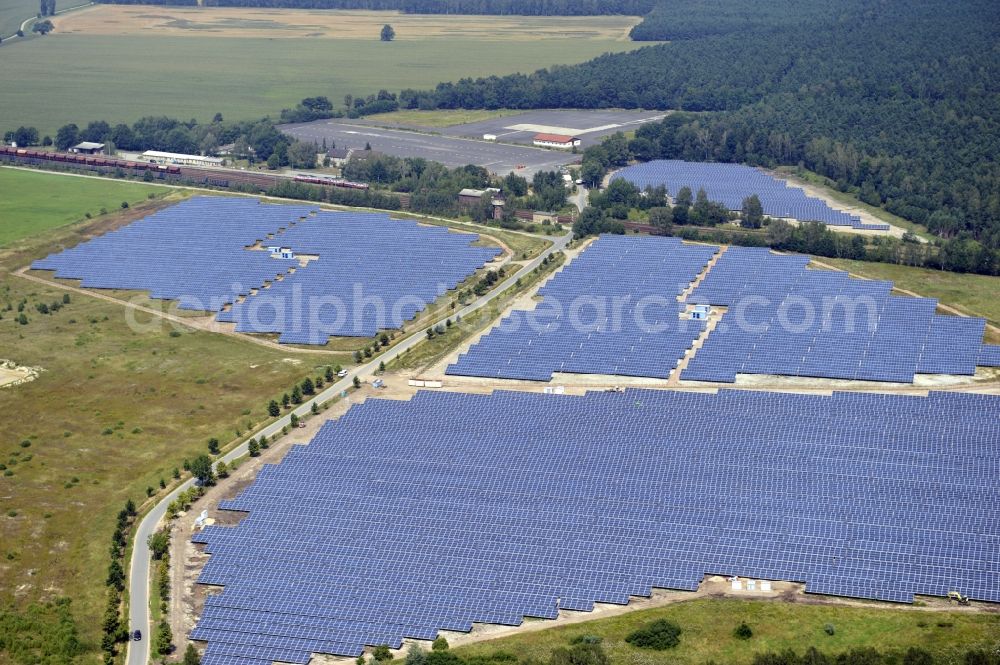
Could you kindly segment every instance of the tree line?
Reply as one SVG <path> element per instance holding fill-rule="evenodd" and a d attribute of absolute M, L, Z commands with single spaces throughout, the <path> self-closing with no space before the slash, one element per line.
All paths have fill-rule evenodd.
<path fill-rule="evenodd" d="M 204 6 L 270 8 L 335 9 L 389 10 L 412 14 L 454 14 L 552 16 L 621 15 L 640 16 L 647 14 L 654 6 L 656 0 L 205 0 Z M 98 0 L 107 4 L 197 5 L 197 0 Z"/>

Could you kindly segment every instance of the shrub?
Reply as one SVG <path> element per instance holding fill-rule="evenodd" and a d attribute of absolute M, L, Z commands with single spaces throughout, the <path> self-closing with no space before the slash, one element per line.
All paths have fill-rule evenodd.
<path fill-rule="evenodd" d="M 681 628 L 669 620 L 661 619 L 650 623 L 628 635 L 625 641 L 637 647 L 662 650 L 678 646 Z"/>
<path fill-rule="evenodd" d="M 835 628 L 833 624 L 828 623 L 824 625 L 824 632 L 828 635 L 833 636 L 835 633 Z"/>
<path fill-rule="evenodd" d="M 384 644 L 375 647 L 371 653 L 376 661 L 387 661 L 392 659 L 391 651 L 388 645 Z"/>
<path fill-rule="evenodd" d="M 447 650 L 449 646 L 447 639 L 443 636 L 438 636 L 432 643 L 432 647 L 431 647 L 433 651 L 440 651 Z"/>
<path fill-rule="evenodd" d="M 753 634 L 752 630 L 745 622 L 741 622 L 734 630 L 734 635 L 737 639 L 746 640 L 750 639 Z"/>

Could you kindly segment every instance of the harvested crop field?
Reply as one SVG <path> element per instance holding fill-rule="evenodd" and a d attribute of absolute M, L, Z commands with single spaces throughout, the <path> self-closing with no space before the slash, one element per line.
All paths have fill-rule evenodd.
<path fill-rule="evenodd" d="M 397 12 L 226 8 L 189 8 L 99 5 L 60 20 L 59 31 L 63 34 L 110 35 L 203 36 L 228 37 L 372 39 L 378 40 L 381 29 L 386 23 L 393 25 L 398 41 L 419 41 L 436 38 L 503 40 L 531 40 L 542 39 L 628 41 L 628 32 L 638 21 L 637 17 L 612 16 L 566 17 L 431 15 L 410 15 Z"/>
<path fill-rule="evenodd" d="M 130 123 L 149 115 L 208 121 L 218 111 L 228 120 L 252 120 L 268 115 L 275 118 L 282 108 L 291 108 L 305 97 L 325 95 L 339 105 L 346 95 L 370 95 L 382 89 L 397 92 L 405 88 L 431 88 L 440 82 L 468 77 L 529 72 L 551 65 L 579 63 L 608 52 L 628 51 L 636 44 L 613 39 L 510 39 L 499 36 L 483 39 L 457 35 L 446 38 L 405 39 L 406 23 L 395 24 L 399 42 L 381 43 L 377 36 L 344 38 L 286 39 L 248 35 L 221 38 L 215 33 L 188 30 L 181 34 L 134 33 L 118 35 L 63 33 L 72 21 L 60 18 L 59 33 L 4 48 L 4 69 L 0 77 L 4 90 L 2 115 L 5 127 L 35 126 L 42 135 L 54 135 L 59 126 L 73 121 L 81 126 L 92 120 Z M 39 99 L 59 99 L 62 95 L 74 100 L 72 104 L 39 104 Z"/>

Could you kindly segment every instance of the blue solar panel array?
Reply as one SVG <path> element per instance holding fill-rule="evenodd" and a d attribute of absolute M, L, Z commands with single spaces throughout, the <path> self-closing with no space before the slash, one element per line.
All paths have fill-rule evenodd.
<path fill-rule="evenodd" d="M 628 180 L 640 188 L 666 186 L 669 195 L 675 196 L 680 188 L 687 186 L 695 193 L 704 188 L 709 200 L 723 204 L 731 210 L 741 210 L 743 199 L 754 194 L 758 195 L 765 214 L 771 217 L 820 222 L 834 226 L 845 226 L 861 230 L 889 230 L 888 224 L 865 224 L 856 216 L 832 209 L 822 200 L 806 196 L 803 190 L 789 186 L 757 169 L 740 164 L 688 162 L 677 160 L 657 160 L 624 168 L 613 177 Z"/>
<path fill-rule="evenodd" d="M 704 321 L 692 321 L 679 315 L 684 306 L 675 298 L 705 267 L 718 247 L 682 244 L 677 238 L 646 238 L 604 235 L 538 292 L 545 298 L 533 312 L 514 311 L 447 370 L 447 374 L 544 381 L 550 380 L 553 372 L 646 376 L 666 378 L 705 327 Z"/>
<path fill-rule="evenodd" d="M 280 333 L 279 342 L 323 345 L 329 336 L 374 336 L 379 329 L 398 328 L 499 253 L 498 248 L 469 246 L 478 236 L 450 232 L 447 228 L 422 226 L 412 221 L 395 220 L 378 213 L 320 213 L 314 218 L 280 235 L 283 244 L 302 254 L 320 256 L 292 278 L 278 283 L 220 314 L 220 319 L 235 322 L 237 332 Z M 312 302 L 308 319 L 284 304 L 296 301 Z"/>
<path fill-rule="evenodd" d="M 986 322 L 982 319 L 935 315 L 937 300 L 890 296 L 891 282 L 850 279 L 845 272 L 806 270 L 807 257 L 774 255 L 762 248 L 730 248 L 723 254 L 702 283 L 691 294 L 688 301 L 729 307 L 722 320 L 681 374 L 682 380 L 734 382 L 738 373 L 911 383 L 916 373 L 974 375 Z"/>
<path fill-rule="evenodd" d="M 249 513 L 237 527 L 210 526 L 194 537 L 212 555 L 198 581 L 226 588 L 208 598 L 192 639 L 208 641 L 203 665 L 264 665 L 272 660 L 305 664 L 311 651 L 354 657 L 367 645 L 399 646 L 405 637 L 432 639 L 439 629 L 468 631 L 474 622 L 520 625 L 523 616 L 554 618 L 559 609 L 591 610 L 595 602 L 628 603 L 630 596 L 649 596 L 652 588 L 695 589 L 706 573 L 803 582 L 814 593 L 912 603 L 914 594 L 943 596 L 953 589 L 980 601 L 1000 602 L 1000 396 L 933 392 L 929 397 L 844 393 L 825 396 L 722 390 L 718 394 L 630 390 L 579 397 L 502 392 L 486 395 L 423 392 L 409 402 L 370 399 L 322 428 L 309 446 L 294 446 L 278 466 L 264 466 L 253 485 L 219 507 Z"/>
<path fill-rule="evenodd" d="M 681 373 L 682 380 L 734 383 L 738 373 L 911 383 L 916 373 L 974 375 L 980 357 L 995 358 L 982 344 L 985 320 L 935 315 L 937 300 L 891 296 L 892 282 L 851 279 L 844 271 L 808 270 L 809 257 L 775 254 L 765 248 L 728 248 L 682 304 L 676 299 L 705 268 L 719 247 L 685 244 L 674 238 L 602 236 L 538 292 L 545 298 L 533 311 L 515 310 L 445 370 L 448 375 L 543 381 L 551 380 L 553 372 L 667 378 L 706 327 L 705 321 L 693 321 L 678 315 L 688 304 L 705 304 L 729 308 Z M 603 315 L 595 319 L 590 301 L 603 303 Z M 578 326 L 569 317 L 575 306 L 580 313 Z M 615 312 L 614 302 L 628 303 Z"/>
<path fill-rule="evenodd" d="M 499 248 L 471 246 L 478 236 L 452 233 L 445 228 L 419 226 L 416 222 L 391 219 L 384 214 L 324 212 L 305 206 L 267 204 L 247 198 L 195 197 L 100 237 L 33 263 L 33 269 L 54 270 L 59 278 L 81 279 L 83 287 L 146 290 L 154 298 L 178 300 L 180 308 L 217 312 L 219 321 L 235 323 L 238 332 L 278 333 L 280 343 L 325 344 L 331 335 L 372 337 L 381 329 L 399 327 L 499 253 Z M 319 255 L 304 268 L 293 258 L 273 258 L 268 251 L 247 251 L 259 241 L 291 248 L 295 254 Z"/>
<path fill-rule="evenodd" d="M 1000 367 L 1000 345 L 988 345 L 984 344 L 980 351 L 977 365 L 985 367 Z"/>
<path fill-rule="evenodd" d="M 181 309 L 216 311 L 264 283 L 288 272 L 298 262 L 288 259 L 272 259 L 267 252 L 245 251 L 246 246 L 300 220 L 312 211 L 308 206 L 262 205 L 254 199 L 208 197 L 196 197 L 163 210 L 99 237 L 33 263 L 31 268 L 55 271 L 55 277 L 81 280 L 81 286 L 88 288 L 145 290 L 154 298 L 177 300 Z"/>

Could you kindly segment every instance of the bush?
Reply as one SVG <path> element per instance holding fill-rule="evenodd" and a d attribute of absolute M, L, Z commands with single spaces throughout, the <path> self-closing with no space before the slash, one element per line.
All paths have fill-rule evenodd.
<path fill-rule="evenodd" d="M 736 628 L 733 633 L 735 638 L 743 640 L 747 640 L 751 638 L 753 634 L 752 630 L 745 622 L 741 622 Z"/>
<path fill-rule="evenodd" d="M 628 635 L 625 641 L 637 647 L 661 650 L 675 647 L 679 644 L 681 631 L 680 627 L 668 620 L 662 619 L 650 623 L 644 627 Z"/>
<path fill-rule="evenodd" d="M 433 651 L 443 651 L 448 649 L 449 645 L 447 639 L 443 636 L 438 636 L 432 643 L 432 647 L 431 647 Z"/>
<path fill-rule="evenodd" d="M 387 661 L 392 659 L 391 651 L 388 645 L 384 644 L 375 647 L 371 653 L 376 661 Z"/>
<path fill-rule="evenodd" d="M 827 623 L 824 627 L 824 632 L 828 635 L 833 636 L 835 633 L 835 628 L 833 624 Z"/>

